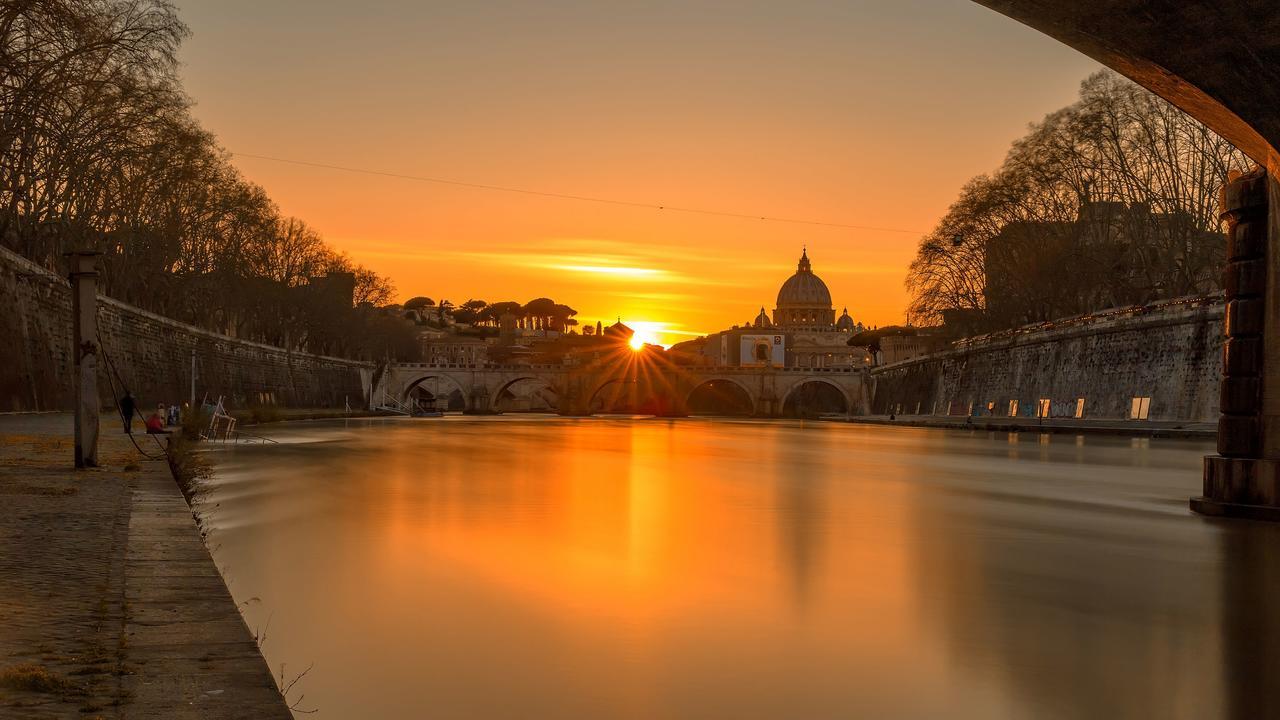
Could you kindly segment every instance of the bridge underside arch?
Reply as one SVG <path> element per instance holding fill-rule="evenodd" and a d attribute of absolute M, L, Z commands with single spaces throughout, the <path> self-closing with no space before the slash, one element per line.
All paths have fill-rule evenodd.
<path fill-rule="evenodd" d="M 588 413 L 662 415 L 668 411 L 671 404 L 670 398 L 660 392 L 653 382 L 629 378 L 613 378 L 600 383 L 590 394 L 587 406 Z"/>
<path fill-rule="evenodd" d="M 750 416 L 756 413 L 755 403 L 749 391 L 737 381 L 725 378 L 711 378 L 698 384 L 688 393 L 685 403 L 688 415 L 709 415 Z"/>
<path fill-rule="evenodd" d="M 524 376 L 504 382 L 492 394 L 493 409 L 498 412 L 556 412 L 559 408 L 559 393 L 555 387 L 545 379 L 534 376 Z"/>
<path fill-rule="evenodd" d="M 815 417 L 825 414 L 842 414 L 850 412 L 850 402 L 848 396 L 840 387 L 825 379 L 807 379 L 797 383 L 790 388 L 783 399 L 782 414 L 787 417 Z"/>
<path fill-rule="evenodd" d="M 1280 146 L 1280 15 L 1271 3 L 1248 0 L 1036 0 L 974 0 L 988 8 L 1019 21 L 1075 49 L 1137 82 L 1210 127 L 1273 173 L 1280 168 L 1276 148 Z"/>
<path fill-rule="evenodd" d="M 416 412 L 445 411 L 462 411 L 466 409 L 466 390 L 458 381 L 446 375 L 430 375 L 419 378 L 407 385 L 401 400 Z"/>

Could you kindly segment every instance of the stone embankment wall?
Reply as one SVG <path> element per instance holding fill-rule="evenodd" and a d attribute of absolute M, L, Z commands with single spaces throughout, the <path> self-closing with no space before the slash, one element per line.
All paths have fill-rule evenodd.
<path fill-rule="evenodd" d="M 290 352 L 280 348 L 224 336 L 166 318 L 102 296 L 97 309 L 101 344 L 99 385 L 104 406 L 112 405 L 112 385 L 126 384 L 142 408 L 189 399 L 193 350 L 195 355 L 197 398 L 225 396 L 230 408 L 261 404 L 306 407 L 365 407 L 373 368 L 369 363 Z M 73 406 L 72 370 L 73 365 L 70 285 L 65 279 L 0 247 L 0 411 L 65 410 Z M 113 365 L 119 377 L 109 374 Z"/>
<path fill-rule="evenodd" d="M 962 341 L 954 349 L 872 370 L 874 414 L 1011 415 L 1011 402 L 1018 417 L 1075 417 L 1079 407 L 1084 418 L 1130 419 L 1134 398 L 1148 398 L 1149 420 L 1214 421 L 1218 416 L 1222 365 L 1223 301 L 1218 297 L 1173 300 L 1142 308 L 1126 308 Z M 1047 414 L 1042 401 L 1048 399 Z"/>

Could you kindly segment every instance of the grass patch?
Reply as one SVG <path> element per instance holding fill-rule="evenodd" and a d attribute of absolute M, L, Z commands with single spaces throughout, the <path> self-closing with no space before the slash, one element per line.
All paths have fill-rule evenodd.
<path fill-rule="evenodd" d="M 206 482 L 212 475 L 212 467 L 204 456 L 194 450 L 197 441 L 189 439 L 185 434 L 174 434 L 169 437 L 167 457 L 172 474 L 189 505 L 193 507 L 198 504 L 207 490 Z"/>
<path fill-rule="evenodd" d="M 285 414 L 278 406 L 272 405 L 251 405 L 243 412 L 239 412 L 233 413 L 240 421 L 246 424 L 259 424 L 277 422 L 285 419 Z"/>
<path fill-rule="evenodd" d="M 209 427 L 211 416 L 203 407 L 188 410 L 182 417 L 181 428 L 181 434 L 185 439 L 193 441 L 199 440 L 201 433 Z"/>
<path fill-rule="evenodd" d="M 0 670 L 0 686 L 8 689 L 22 691 L 52 694 L 65 694 L 75 689 L 74 685 L 64 678 L 35 663 L 23 663 Z"/>

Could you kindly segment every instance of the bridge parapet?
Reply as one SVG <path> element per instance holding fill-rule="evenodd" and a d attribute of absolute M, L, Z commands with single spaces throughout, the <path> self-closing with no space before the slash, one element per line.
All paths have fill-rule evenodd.
<path fill-rule="evenodd" d="M 532 370 L 553 371 L 563 372 L 569 369 L 580 366 L 559 364 L 540 364 L 518 365 L 443 363 L 392 363 L 390 367 L 394 369 L 421 370 L 478 370 L 498 372 L 519 372 Z"/>

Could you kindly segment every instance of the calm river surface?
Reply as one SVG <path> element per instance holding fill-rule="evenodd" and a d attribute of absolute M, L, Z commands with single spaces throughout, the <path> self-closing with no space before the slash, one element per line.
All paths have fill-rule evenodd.
<path fill-rule="evenodd" d="M 1187 512 L 1210 443 L 1101 437 L 1016 435 L 822 423 L 598 418 L 583 420 L 503 416 L 290 423 L 268 428 L 279 444 L 214 450 L 216 475 L 206 507 L 214 554 L 252 628 L 266 629 L 264 651 L 273 669 L 291 676 L 315 663 L 290 696 L 327 718 L 1158 718 L 1273 717 L 1280 631 L 1280 527 L 1210 522 Z"/>

